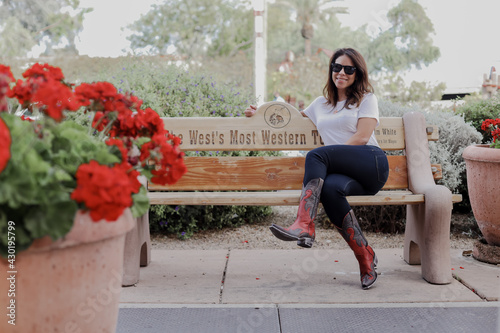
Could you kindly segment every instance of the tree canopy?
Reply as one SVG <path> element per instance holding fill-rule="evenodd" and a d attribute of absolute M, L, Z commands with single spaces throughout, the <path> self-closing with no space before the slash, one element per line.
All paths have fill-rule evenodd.
<path fill-rule="evenodd" d="M 356 48 L 364 54 L 371 72 L 394 72 L 430 64 L 440 56 L 439 49 L 433 45 L 431 36 L 434 31 L 432 24 L 421 5 L 415 0 L 402 0 L 388 12 L 387 19 L 391 27 L 375 36 L 370 36 L 366 25 L 356 30 L 341 25 L 337 15 L 348 13 L 338 0 L 279 0 L 274 4 L 269 5 L 267 15 L 267 31 L 269 59 L 275 62 L 278 55 L 282 59 L 287 50 L 299 54 L 311 55 L 311 48 L 321 48 L 332 49 L 348 46 Z M 181 56 L 227 56 L 239 50 L 249 50 L 253 42 L 253 18 L 250 0 L 187 0 L 183 1 L 167 0 L 161 4 L 153 5 L 150 11 L 128 27 L 134 32 L 129 38 L 132 48 L 148 50 L 152 53 L 165 54 L 169 48 Z"/>
<path fill-rule="evenodd" d="M 253 17 L 249 0 L 238 1 L 234 0 L 166 0 L 161 4 L 152 6 L 151 10 L 128 27 L 135 33 L 128 37 L 132 48 L 141 49 L 159 54 L 166 54 L 169 48 L 175 49 L 177 54 L 189 57 L 196 56 L 212 55 L 216 56 L 234 54 L 237 50 L 250 47 L 253 42 Z"/>
<path fill-rule="evenodd" d="M 367 61 L 371 76 L 378 81 L 377 88 L 389 96 L 405 100 L 412 100 L 412 96 L 430 96 L 425 90 L 433 90 L 426 84 L 412 84 L 401 92 L 401 74 L 410 69 L 428 65 L 437 59 L 440 54 L 439 49 L 433 45 L 432 36 L 434 28 L 421 5 L 415 0 L 402 0 L 388 11 L 386 19 L 388 24 L 375 32 L 367 25 L 354 30 L 341 24 L 338 15 L 348 13 L 339 0 L 277 0 L 267 6 L 266 34 L 267 38 L 268 63 L 277 64 L 283 61 L 287 52 L 291 51 L 298 56 L 305 54 L 306 58 L 317 55 L 317 50 L 325 49 L 332 50 L 342 47 L 352 47 L 360 51 Z M 249 59 L 253 59 L 252 47 L 254 39 L 254 16 L 250 0 L 167 0 L 160 4 L 152 6 L 150 11 L 129 27 L 134 32 L 129 38 L 132 48 L 145 50 L 153 54 L 165 54 L 169 50 L 184 58 L 196 57 L 206 63 L 220 57 L 232 56 L 239 51 L 245 51 Z M 324 84 L 325 78 L 323 73 L 327 60 L 327 56 L 314 59 L 324 65 L 312 69 L 309 62 L 296 60 L 294 67 L 295 73 L 290 76 L 270 72 L 270 87 L 279 88 L 286 84 L 291 92 L 301 95 L 307 89 L 315 91 Z M 309 66 L 309 74 L 316 77 L 312 78 L 297 77 L 298 73 L 306 74 L 307 70 L 298 66 Z M 437 90 L 444 91 L 444 85 L 438 85 Z"/>
<path fill-rule="evenodd" d="M 36 45 L 42 45 L 46 47 L 45 54 L 49 55 L 54 52 L 54 47 L 62 45 L 67 52 L 77 54 L 77 50 L 75 46 L 75 39 L 79 32 L 82 30 L 84 15 L 92 10 L 88 8 L 80 8 L 79 0 L 1 0 L 0 15 L 0 54 L 7 57 L 24 56 Z"/>
<path fill-rule="evenodd" d="M 370 67 L 375 71 L 380 71 L 384 70 L 393 72 L 412 68 L 414 66 L 420 69 L 422 65 L 428 65 L 439 58 L 440 54 L 439 48 L 433 45 L 431 36 L 434 31 L 433 25 L 421 5 L 414 0 L 402 0 L 399 4 L 391 9 L 387 14 L 387 18 L 391 25 L 389 29 L 381 33 L 374 40 L 369 43 L 368 48 L 365 53 Z"/>
<path fill-rule="evenodd" d="M 301 25 L 300 33 L 304 41 L 304 52 L 305 56 L 311 56 L 311 41 L 314 37 L 316 28 L 317 24 L 326 23 L 331 20 L 335 20 L 335 16 L 338 14 L 346 14 L 348 10 L 344 7 L 340 7 L 336 5 L 340 0 L 278 0 L 274 6 L 283 8 L 296 18 L 296 22 Z"/>

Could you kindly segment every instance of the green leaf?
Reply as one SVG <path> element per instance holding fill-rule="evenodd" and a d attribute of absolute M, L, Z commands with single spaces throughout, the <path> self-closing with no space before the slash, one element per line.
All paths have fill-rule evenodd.
<path fill-rule="evenodd" d="M 74 218 L 78 208 L 74 201 L 68 201 L 64 202 L 54 202 L 48 205 L 35 207 L 26 215 L 24 223 L 32 238 L 40 238 L 48 235 L 55 240 L 63 237 L 70 231 L 73 224 Z"/>
<path fill-rule="evenodd" d="M 131 206 L 131 211 L 134 217 L 139 217 L 147 213 L 150 205 L 149 200 L 147 196 L 147 189 L 143 186 L 141 186 L 139 193 L 135 194 L 133 194 L 133 200 L 134 202 L 132 208 Z"/>
<path fill-rule="evenodd" d="M 47 217 L 47 224 L 51 230 L 47 234 L 55 240 L 63 237 L 71 230 L 78 207 L 76 203 L 72 199 L 64 202 L 53 205 L 48 206 L 46 217 Z"/>

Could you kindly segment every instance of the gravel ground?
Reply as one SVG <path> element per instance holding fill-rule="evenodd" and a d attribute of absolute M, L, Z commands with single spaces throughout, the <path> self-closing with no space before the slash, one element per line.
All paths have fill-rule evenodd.
<path fill-rule="evenodd" d="M 151 235 L 152 247 L 160 249 L 197 249 L 204 250 L 227 249 L 303 249 L 294 242 L 286 242 L 279 240 L 273 236 L 269 229 L 272 222 L 284 226 L 289 226 L 294 221 L 298 208 L 294 206 L 277 206 L 273 208 L 273 213 L 262 221 L 248 225 L 244 225 L 238 228 L 227 228 L 222 230 L 198 232 L 188 240 L 180 240 L 172 235 Z M 316 239 L 313 247 L 317 249 L 344 249 L 348 248 L 347 244 L 335 229 L 316 227 Z M 403 248 L 404 240 L 404 234 L 387 234 L 366 232 L 365 235 L 369 243 L 374 249 L 389 248 Z M 451 248 L 455 249 L 472 250 L 475 239 L 462 233 L 453 233 L 451 237 Z"/>

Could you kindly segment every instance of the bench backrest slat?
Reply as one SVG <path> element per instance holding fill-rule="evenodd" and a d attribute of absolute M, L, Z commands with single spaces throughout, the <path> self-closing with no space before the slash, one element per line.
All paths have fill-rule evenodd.
<path fill-rule="evenodd" d="M 148 189 L 152 191 L 159 190 L 190 191 L 197 190 L 225 191 L 230 190 L 301 190 L 304 171 L 305 157 L 225 157 L 185 157 L 185 163 L 189 171 L 174 185 L 160 186 L 150 183 Z M 408 183 L 405 156 L 388 156 L 390 168 L 389 178 L 383 189 L 408 189 Z"/>
<path fill-rule="evenodd" d="M 165 128 L 182 139 L 181 149 L 187 151 L 218 151 L 251 150 L 309 150 L 323 145 L 322 141 L 315 126 L 310 119 L 304 117 L 294 108 L 289 104 L 278 102 L 273 102 L 261 106 L 253 117 L 248 118 L 244 117 L 193 117 L 185 118 L 181 117 L 163 118 Z M 382 149 L 387 150 L 401 150 L 405 148 L 403 123 L 401 117 L 386 117 L 380 119 L 380 125 L 375 130 L 377 139 Z M 437 127 L 433 127 L 432 133 L 428 134 L 428 140 L 437 140 L 438 136 Z"/>

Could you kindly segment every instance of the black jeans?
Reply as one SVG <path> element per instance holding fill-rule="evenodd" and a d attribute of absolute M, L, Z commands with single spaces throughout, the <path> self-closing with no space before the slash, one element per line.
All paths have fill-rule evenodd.
<path fill-rule="evenodd" d="M 351 195 L 371 195 L 375 194 L 383 187 L 387 180 L 389 173 L 389 167 L 387 158 L 385 152 L 377 146 L 363 145 L 356 146 L 350 145 L 331 145 L 317 148 L 307 153 L 305 165 L 305 173 L 303 183 L 305 185 L 311 180 L 317 178 L 322 178 L 324 182 L 321 195 L 321 201 L 326 213 L 331 221 L 341 229 L 344 218 L 351 208 L 345 197 Z"/>

